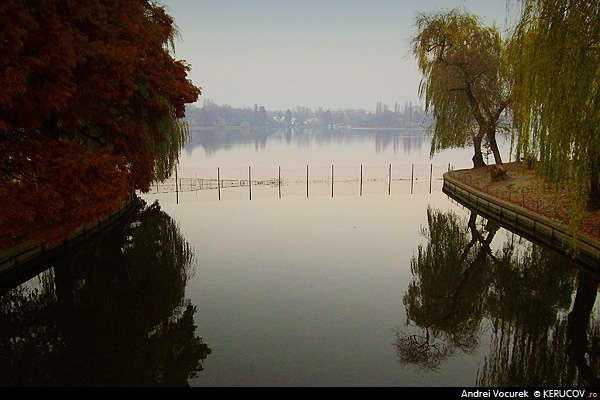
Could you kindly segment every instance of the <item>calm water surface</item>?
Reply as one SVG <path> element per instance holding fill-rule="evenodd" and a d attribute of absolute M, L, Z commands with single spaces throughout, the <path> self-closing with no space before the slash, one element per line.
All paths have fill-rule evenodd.
<path fill-rule="evenodd" d="M 454 150 L 429 159 L 429 139 L 417 131 L 280 131 L 266 132 L 198 132 L 182 154 L 177 193 L 165 185 L 141 196 L 148 207 L 121 227 L 2 297 L 2 363 L 4 384 L 47 385 L 334 386 L 568 386 L 596 384 L 598 353 L 584 354 L 587 344 L 599 340 L 596 308 L 597 278 L 579 271 L 575 264 L 551 251 L 535 245 L 473 214 L 441 193 L 441 175 L 448 168 L 469 168 L 471 151 Z M 224 189 L 195 190 L 191 179 L 215 178 L 239 182 Z M 260 175 L 266 181 L 283 171 L 283 186 L 264 183 L 249 187 L 243 180 Z M 360 164 L 363 168 L 364 192 L 360 191 Z M 304 179 L 307 167 L 310 175 L 308 190 Z M 332 164 L 336 178 L 331 189 Z"/>

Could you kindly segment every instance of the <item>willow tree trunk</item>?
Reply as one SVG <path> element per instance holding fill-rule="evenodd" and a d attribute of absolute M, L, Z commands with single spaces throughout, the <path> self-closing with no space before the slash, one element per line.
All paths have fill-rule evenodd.
<path fill-rule="evenodd" d="M 597 157 L 592 157 L 589 163 L 590 179 L 590 191 L 588 196 L 587 205 L 587 209 L 590 211 L 596 211 L 600 210 L 600 189 L 599 185 L 600 161 Z"/>
<path fill-rule="evenodd" d="M 474 152 L 475 151 L 473 158 L 472 156 L 473 166 L 473 168 L 478 168 L 486 166 L 486 165 L 483 158 L 483 154 L 481 148 L 483 135 L 479 134 L 473 137 Z"/>
<path fill-rule="evenodd" d="M 498 146 L 496 139 L 495 130 L 495 125 L 487 129 L 487 137 L 490 148 L 491 149 L 494 156 L 495 163 L 498 165 L 502 165 L 503 164 L 501 155 Z"/>

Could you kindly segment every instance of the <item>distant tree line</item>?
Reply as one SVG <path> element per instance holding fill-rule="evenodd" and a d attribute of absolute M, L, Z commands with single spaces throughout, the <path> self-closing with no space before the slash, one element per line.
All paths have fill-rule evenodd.
<path fill-rule="evenodd" d="M 320 107 L 314 110 L 304 106 L 298 106 L 293 109 L 281 110 L 268 110 L 263 106 L 256 105 L 252 108 L 234 108 L 229 105 L 218 105 L 209 99 L 204 99 L 203 106 L 187 105 L 186 120 L 190 126 L 219 127 L 229 127 L 292 126 L 334 126 L 339 125 L 357 127 L 417 127 L 427 124 L 426 114 L 421 106 L 416 106 L 407 101 L 403 107 L 396 102 L 392 111 L 388 105 L 378 102 L 374 112 L 363 109 L 355 109 L 333 110 Z"/>

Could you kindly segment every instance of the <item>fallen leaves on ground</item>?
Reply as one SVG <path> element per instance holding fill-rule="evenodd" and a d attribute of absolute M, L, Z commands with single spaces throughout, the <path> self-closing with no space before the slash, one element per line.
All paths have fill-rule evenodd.
<path fill-rule="evenodd" d="M 450 176 L 480 191 L 535 212 L 557 222 L 568 226 L 573 220 L 572 204 L 573 204 L 568 183 L 564 184 L 560 188 L 555 188 L 554 184 L 546 182 L 537 175 L 535 168 L 528 168 L 522 163 L 513 162 L 504 164 L 508 178 L 497 182 L 492 182 L 490 175 L 490 166 L 474 169 L 452 171 Z M 600 212 L 591 212 L 587 211 L 583 220 L 578 227 L 578 233 L 593 239 L 600 240 Z"/>

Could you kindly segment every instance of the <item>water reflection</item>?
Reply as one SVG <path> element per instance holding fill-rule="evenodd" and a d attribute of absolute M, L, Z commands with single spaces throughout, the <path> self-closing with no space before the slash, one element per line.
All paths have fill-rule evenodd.
<path fill-rule="evenodd" d="M 268 143 L 276 145 L 283 142 L 288 146 L 301 147 L 335 145 L 361 145 L 374 142 L 376 153 L 383 152 L 389 148 L 393 149 L 394 153 L 402 151 L 404 155 L 423 151 L 428 154 L 430 138 L 428 138 L 424 129 L 346 129 L 342 130 L 323 128 L 279 128 L 275 129 L 261 128 L 243 128 L 237 129 L 215 128 L 213 129 L 199 129 L 193 130 L 191 140 L 186 146 L 186 152 L 189 156 L 195 149 L 202 148 L 208 158 L 212 157 L 220 150 L 229 150 L 238 146 L 250 146 L 258 150 L 265 150 Z"/>
<path fill-rule="evenodd" d="M 593 310 L 598 289 L 598 276 L 592 276 L 573 262 L 546 248 L 535 245 L 513 234 L 495 252 L 491 246 L 499 227 L 472 212 L 469 218 L 459 216 L 453 211 L 444 212 L 428 207 L 427 212 L 428 227 L 421 229 L 427 243 L 418 246 L 418 251 L 411 261 L 412 280 L 404 296 L 407 318 L 406 329 L 396 330 L 396 350 L 402 363 L 417 365 L 428 371 L 437 370 L 451 357 L 459 353 L 469 353 L 478 347 L 484 333 L 491 334 L 491 348 L 478 373 L 477 385 L 484 387 L 523 386 L 552 386 L 597 385 L 600 368 L 600 354 L 598 345 L 600 324 Z"/>
<path fill-rule="evenodd" d="M 186 285 L 195 265 L 195 255 L 172 219 L 155 203 L 141 208 L 135 217 L 124 221 L 85 246 L 63 258 L 35 279 L 12 290 L 0 298 L 0 386 L 187 386 L 187 381 L 203 369 L 203 362 L 212 350 L 195 335 L 194 315 L 196 307 L 184 297 Z"/>

